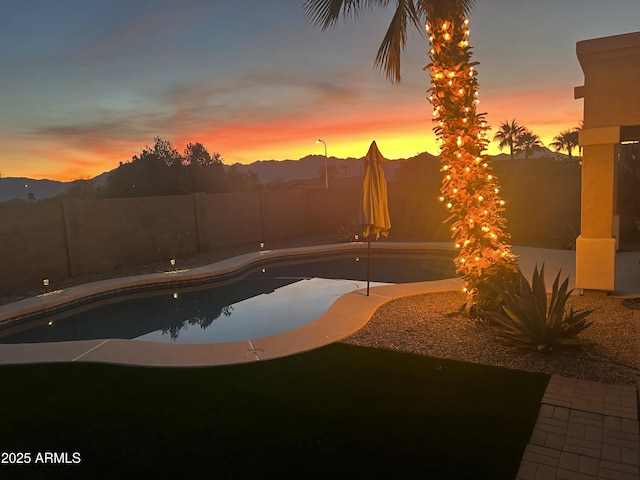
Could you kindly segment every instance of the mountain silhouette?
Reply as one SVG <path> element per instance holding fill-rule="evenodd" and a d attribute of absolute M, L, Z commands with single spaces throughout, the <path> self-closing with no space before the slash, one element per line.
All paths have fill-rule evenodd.
<path fill-rule="evenodd" d="M 240 173 L 252 172 L 256 174 L 260 183 L 266 185 L 277 182 L 293 186 L 298 182 L 313 179 L 323 179 L 317 183 L 324 185 L 325 156 L 321 155 L 309 155 L 296 160 L 259 160 L 249 164 L 241 164 L 225 165 L 226 169 L 233 167 Z M 66 192 L 71 185 L 78 182 L 91 182 L 94 186 L 105 185 L 110 172 L 105 172 L 91 179 L 63 182 L 44 179 L 38 180 L 25 177 L 0 177 L 0 202 L 16 201 L 23 202 L 46 199 Z M 354 182 L 364 176 L 364 157 L 358 158 L 344 158 L 328 157 L 327 162 L 328 167 L 333 170 L 335 175 L 343 179 L 350 179 Z M 438 170 L 439 161 L 437 157 L 425 152 L 408 159 L 402 159 L 390 160 L 382 165 L 387 181 L 395 181 L 397 169 L 406 163 L 418 160 L 428 162 Z M 530 160 L 542 157 L 555 160 L 565 160 L 568 156 L 543 148 L 531 155 Z M 503 154 L 491 157 L 500 164 L 508 162 L 509 154 Z M 513 163 L 523 162 L 518 156 Z"/>

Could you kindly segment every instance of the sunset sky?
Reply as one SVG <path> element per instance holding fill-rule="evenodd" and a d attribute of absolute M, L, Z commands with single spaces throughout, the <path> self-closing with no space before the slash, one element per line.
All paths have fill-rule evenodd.
<path fill-rule="evenodd" d="M 182 152 L 187 142 L 202 142 L 211 153 L 219 151 L 226 164 L 298 158 L 310 154 L 323 154 L 325 149 L 314 140 L 325 139 L 329 156 L 362 157 L 373 139 L 387 158 L 406 158 L 424 151 L 437 152 L 431 121 L 431 107 L 426 99 L 429 77 L 422 69 L 427 63 L 427 41 L 417 32 L 411 34 L 402 62 L 402 83 L 393 86 L 371 66 L 393 10 L 364 12 L 357 21 L 349 20 L 324 33 L 313 28 L 305 18 L 301 0 L 3 0 L 0 4 L 0 172 L 4 178 L 22 176 L 60 180 L 91 178 L 130 159 L 158 136 L 171 141 Z M 535 132 L 548 144 L 560 131 L 577 126 L 582 117 L 582 100 L 573 100 L 573 88 L 584 81 L 575 53 L 576 41 L 640 30 L 640 0 L 477 0 L 470 24 L 475 61 L 479 61 L 480 105 L 495 133 L 498 123 L 513 118 Z M 488 153 L 500 153 L 493 143 Z"/>

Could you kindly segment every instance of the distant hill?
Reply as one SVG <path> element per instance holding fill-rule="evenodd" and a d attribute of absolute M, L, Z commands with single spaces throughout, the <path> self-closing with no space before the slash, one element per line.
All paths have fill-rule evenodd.
<path fill-rule="evenodd" d="M 537 149 L 529 155 L 529 159 L 538 158 L 552 158 L 558 161 L 562 161 L 568 159 L 568 155 L 561 153 L 553 151 L 546 147 L 541 148 Z M 510 160 L 510 155 L 507 148 L 505 151 L 507 153 L 502 153 L 491 158 L 495 161 Z M 525 152 L 519 152 L 514 155 L 514 160 L 518 160 L 525 159 Z M 575 149 L 573 157 L 575 158 L 577 153 L 577 149 Z"/>
<path fill-rule="evenodd" d="M 104 185 L 110 172 L 105 172 L 91 179 L 87 180 L 78 180 L 67 182 L 63 182 L 45 179 L 37 180 L 24 177 L 0 177 L 0 202 L 15 201 L 29 201 L 29 194 L 32 193 L 36 201 L 53 197 L 66 192 L 71 185 L 80 182 L 91 182 L 95 185 Z"/>
<path fill-rule="evenodd" d="M 250 164 L 235 164 L 234 166 L 239 172 L 244 173 L 252 172 L 258 175 L 259 182 L 263 184 L 268 184 L 272 182 L 290 182 L 296 180 L 304 180 L 324 176 L 325 157 L 321 155 L 310 155 L 296 160 L 259 160 Z M 362 176 L 364 171 L 363 159 L 349 158 L 345 159 L 341 159 L 334 157 L 328 157 L 327 162 L 329 167 L 337 166 L 341 176 L 346 177 Z"/>
<path fill-rule="evenodd" d="M 265 184 L 279 181 L 287 183 L 292 181 L 309 179 L 324 176 L 325 157 L 321 155 L 310 155 L 296 160 L 261 160 L 248 164 L 235 164 L 234 167 L 240 172 L 245 173 L 252 172 L 258 175 L 260 183 Z M 337 167 L 339 176 L 344 178 L 355 177 L 362 177 L 364 173 L 364 157 L 343 159 L 334 157 L 328 157 L 328 168 Z M 387 181 L 393 181 L 396 175 L 396 171 L 407 159 L 390 159 L 382 165 Z M 427 153 L 422 153 L 418 157 L 437 158 Z M 417 158 L 413 156 L 410 160 Z"/>
<path fill-rule="evenodd" d="M 35 180 L 24 177 L 3 177 L 0 180 L 0 201 L 20 200 L 27 201 L 30 193 L 34 195 L 36 200 L 47 198 L 57 195 L 66 191 L 69 186 L 69 182 L 63 182 L 48 180 Z"/>
<path fill-rule="evenodd" d="M 240 173 L 254 172 L 261 184 L 282 183 L 288 187 L 310 185 L 309 180 L 316 179 L 318 186 L 324 182 L 325 157 L 321 155 L 311 155 L 295 160 L 261 160 L 248 164 L 233 164 Z M 36 180 L 24 177 L 0 177 L 0 202 L 13 201 L 28 201 L 29 193 L 33 193 L 35 200 L 45 199 L 64 193 L 72 184 L 80 182 L 91 182 L 95 185 L 104 185 L 110 172 L 105 172 L 89 180 L 78 180 L 70 182 L 63 182 L 48 180 Z M 419 176 L 425 172 L 436 174 L 440 168 L 437 157 L 425 152 L 411 158 L 391 160 L 382 164 L 386 179 L 391 182 L 398 179 L 398 170 L 404 166 L 409 167 L 404 169 L 404 177 L 415 175 Z M 364 157 L 343 159 L 334 157 L 328 157 L 328 168 L 336 168 L 341 185 L 347 185 L 364 176 Z M 545 158 L 548 162 L 566 160 L 569 156 L 549 150 L 545 147 L 531 155 L 529 160 Z M 499 163 L 509 160 L 509 153 L 503 153 L 492 158 Z M 516 155 L 514 163 L 523 166 L 528 162 L 523 163 L 524 153 Z"/>

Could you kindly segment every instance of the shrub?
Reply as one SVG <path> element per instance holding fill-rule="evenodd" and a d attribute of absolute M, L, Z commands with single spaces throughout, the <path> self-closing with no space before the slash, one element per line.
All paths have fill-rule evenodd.
<path fill-rule="evenodd" d="M 544 281 L 544 263 L 540 270 L 535 266 L 531 285 L 518 268 L 519 286 L 519 293 L 514 293 L 501 284 L 494 286 L 503 301 L 497 309 L 487 312 L 488 317 L 495 322 L 496 331 L 497 335 L 517 342 L 535 345 L 538 350 L 551 349 L 552 345 L 578 345 L 579 341 L 576 336 L 592 324 L 585 319 L 593 310 L 566 311 L 565 305 L 573 290 L 568 290 L 568 278 L 559 286 L 560 271 L 556 276 L 551 293 L 550 298 L 548 298 Z"/>

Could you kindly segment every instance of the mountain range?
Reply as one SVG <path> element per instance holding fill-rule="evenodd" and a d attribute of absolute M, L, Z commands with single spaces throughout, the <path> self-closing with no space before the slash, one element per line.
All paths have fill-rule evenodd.
<path fill-rule="evenodd" d="M 39 200 L 49 198 L 66 192 L 72 184 L 79 182 L 92 182 L 96 185 L 100 185 L 106 183 L 109 172 L 105 172 L 89 180 L 79 180 L 64 182 L 45 179 L 33 179 L 25 177 L 0 177 L 0 202 L 13 201 Z M 29 196 L 33 193 L 33 197 Z"/>
<path fill-rule="evenodd" d="M 252 172 L 256 174 L 260 183 L 266 185 L 273 183 L 289 184 L 301 181 L 317 178 L 324 178 L 325 157 L 321 155 L 309 155 L 296 160 L 259 160 L 250 164 L 233 164 L 234 169 L 242 173 Z M 63 182 L 43 179 L 37 180 L 24 177 L 0 177 L 0 202 L 13 201 L 39 200 L 49 198 L 64 193 L 73 184 L 79 182 L 91 182 L 95 185 L 105 184 L 110 172 L 105 172 L 91 179 Z M 362 177 L 364 173 L 364 165 L 363 158 L 349 158 L 343 159 L 330 156 L 326 161 L 329 169 L 333 169 L 338 176 L 344 178 Z M 409 159 L 396 159 L 383 163 L 386 179 L 393 182 L 398 167 L 408 160 L 419 158 L 423 160 L 438 161 L 437 157 L 425 152 Z M 565 155 L 553 152 L 546 148 L 542 148 L 531 158 L 544 157 L 550 157 L 558 159 L 565 159 Z M 509 154 L 502 154 L 492 157 L 494 161 L 509 160 Z"/>

